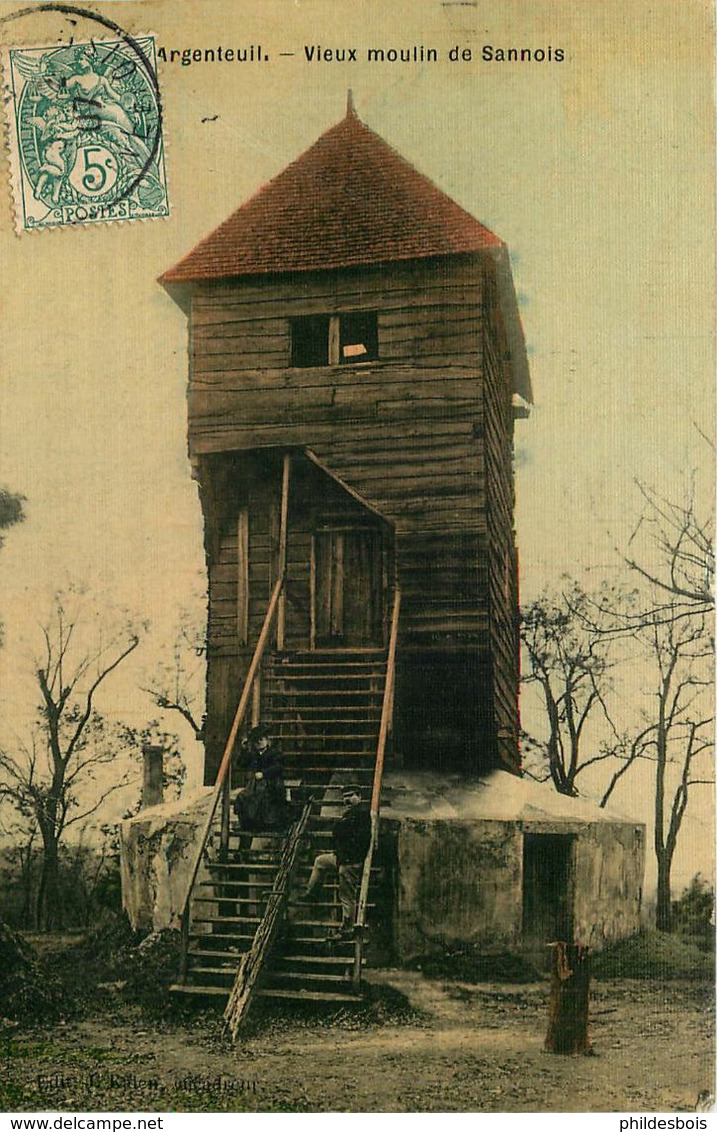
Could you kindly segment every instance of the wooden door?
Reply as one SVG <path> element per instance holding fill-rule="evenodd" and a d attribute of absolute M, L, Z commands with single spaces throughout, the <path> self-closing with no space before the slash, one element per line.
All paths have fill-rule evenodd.
<path fill-rule="evenodd" d="M 342 528 L 316 532 L 313 541 L 312 599 L 312 644 L 317 648 L 381 647 L 383 643 L 383 590 L 382 538 L 379 531 L 372 528 Z"/>

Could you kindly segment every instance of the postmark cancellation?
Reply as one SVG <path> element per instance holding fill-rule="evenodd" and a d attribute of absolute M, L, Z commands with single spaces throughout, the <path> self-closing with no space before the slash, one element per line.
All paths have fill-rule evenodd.
<path fill-rule="evenodd" d="M 155 43 L 152 36 L 126 37 L 64 45 L 6 48 L 2 54 L 10 163 L 17 232 L 32 230 L 167 216 L 169 212 L 161 108 L 156 71 Z"/>

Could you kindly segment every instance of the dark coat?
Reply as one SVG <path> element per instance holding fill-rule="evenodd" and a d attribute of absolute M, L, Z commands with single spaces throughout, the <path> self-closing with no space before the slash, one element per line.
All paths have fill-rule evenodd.
<path fill-rule="evenodd" d="M 356 805 L 349 806 L 333 826 L 333 846 L 339 866 L 353 864 L 362 864 L 369 848 L 371 831 L 370 812 L 368 803 L 362 802 Z"/>
<path fill-rule="evenodd" d="M 288 823 L 290 815 L 285 795 L 282 754 L 279 746 L 273 743 L 262 753 L 253 744 L 244 742 L 242 749 L 243 756 L 240 768 L 248 771 L 246 788 L 235 798 L 234 809 L 243 829 L 261 831 L 274 828 L 284 828 Z M 257 771 L 264 776 L 260 779 L 255 778 Z"/>
<path fill-rule="evenodd" d="M 247 743 L 245 749 L 243 744 L 244 757 L 241 764 L 254 773 L 259 772 L 263 773 L 265 781 L 273 786 L 280 783 L 283 793 L 283 758 L 281 750 L 278 744 L 273 742 L 262 752 L 253 744 Z"/>

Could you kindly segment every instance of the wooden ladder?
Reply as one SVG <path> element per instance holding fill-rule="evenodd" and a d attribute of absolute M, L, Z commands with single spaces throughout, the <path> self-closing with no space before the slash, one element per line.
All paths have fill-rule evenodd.
<path fill-rule="evenodd" d="M 258 988 L 263 971 L 282 922 L 292 876 L 296 863 L 298 850 L 311 813 L 312 805 L 311 799 L 305 806 L 299 820 L 290 830 L 286 838 L 281 859 L 266 904 L 265 911 L 256 931 L 251 947 L 240 961 L 224 1015 L 226 1029 L 230 1033 L 232 1041 L 236 1041 L 239 1031 L 247 1016 L 255 992 Z"/>

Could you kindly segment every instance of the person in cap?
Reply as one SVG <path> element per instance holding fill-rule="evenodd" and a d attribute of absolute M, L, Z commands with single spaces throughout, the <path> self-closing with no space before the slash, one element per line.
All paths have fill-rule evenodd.
<path fill-rule="evenodd" d="M 301 898 L 312 899 L 316 891 L 330 875 L 338 873 L 338 892 L 342 915 L 341 924 L 334 934 L 340 938 L 350 938 L 355 924 L 358 898 L 364 862 L 369 847 L 371 834 L 370 812 L 368 804 L 362 800 L 360 792 L 356 787 L 348 787 L 342 792 L 343 812 L 334 825 L 332 833 L 333 851 L 320 853 L 315 858 L 310 876 Z"/>

